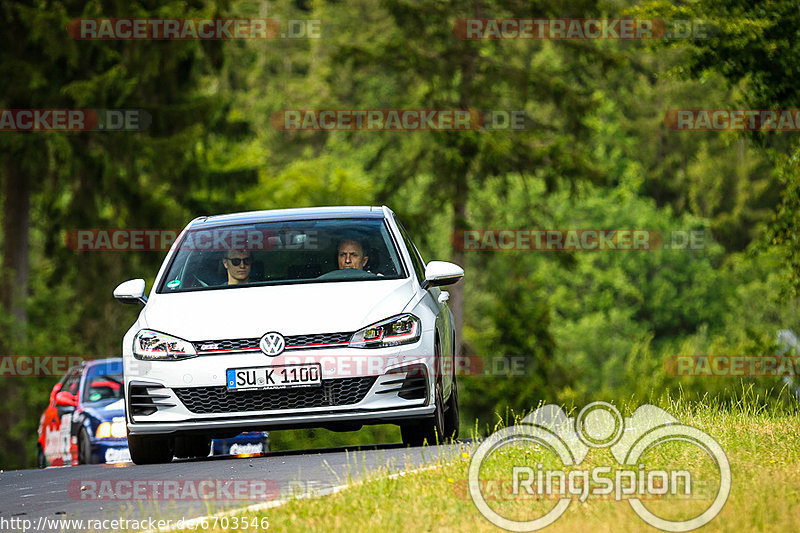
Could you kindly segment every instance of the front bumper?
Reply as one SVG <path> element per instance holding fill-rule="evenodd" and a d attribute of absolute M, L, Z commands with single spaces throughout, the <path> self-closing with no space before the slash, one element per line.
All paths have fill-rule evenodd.
<path fill-rule="evenodd" d="M 113 463 L 131 461 L 128 449 L 127 439 L 95 439 L 91 444 L 93 460 L 93 464 Z"/>
<path fill-rule="evenodd" d="M 405 419 L 415 419 L 433 416 L 435 405 L 421 407 L 383 410 L 379 411 L 344 411 L 333 413 L 298 415 L 291 414 L 237 418 L 211 419 L 196 419 L 178 422 L 142 423 L 128 424 L 129 433 L 134 435 L 151 434 L 163 434 L 192 431 L 204 432 L 212 432 L 216 430 L 226 430 L 234 428 L 263 430 L 270 429 L 286 429 L 302 427 L 320 427 L 341 422 L 367 424 L 397 423 Z"/>
<path fill-rule="evenodd" d="M 369 424 L 396 423 L 433 416 L 434 358 L 418 355 L 422 347 L 418 344 L 391 350 L 376 350 L 371 353 L 394 363 L 380 368 L 364 367 L 368 372 L 347 370 L 350 377 L 342 379 L 341 373 L 327 375 L 323 364 L 323 387 L 318 388 L 318 393 L 298 394 L 299 388 L 264 391 L 264 396 L 271 395 L 272 399 L 256 398 L 242 402 L 244 392 L 228 392 L 225 387 L 226 369 L 262 366 L 270 366 L 271 361 L 260 353 L 200 357 L 174 362 L 145 362 L 126 357 L 126 408 L 128 433 L 134 435 L 196 432 L 213 435 L 234 431 L 247 431 L 309 427 L 328 427 L 332 429 Z M 399 378 L 410 375 L 401 370 L 415 366 L 422 369 L 423 375 L 417 383 L 420 394 L 414 397 L 400 391 Z M 312 355 L 345 359 L 365 356 L 363 349 L 318 351 Z M 354 396 L 352 381 L 371 379 L 370 384 Z M 297 360 L 284 360 L 283 363 L 302 363 L 309 352 L 293 355 Z M 152 408 L 142 409 L 142 401 L 148 395 L 153 397 Z M 304 396 L 303 401 L 289 401 L 299 396 Z M 336 401 L 345 396 L 350 397 L 348 401 Z"/>

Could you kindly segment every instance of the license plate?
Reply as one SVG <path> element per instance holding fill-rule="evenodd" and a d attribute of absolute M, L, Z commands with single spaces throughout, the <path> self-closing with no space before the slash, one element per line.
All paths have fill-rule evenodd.
<path fill-rule="evenodd" d="M 226 374 L 227 389 L 232 391 L 278 389 L 298 387 L 310 387 L 321 386 L 321 365 L 317 363 L 307 363 L 309 364 L 286 365 L 267 367 L 261 367 L 237 369 L 227 369 Z"/>

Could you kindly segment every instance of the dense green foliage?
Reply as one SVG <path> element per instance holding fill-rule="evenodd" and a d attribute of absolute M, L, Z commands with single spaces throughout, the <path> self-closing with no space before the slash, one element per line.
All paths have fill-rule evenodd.
<path fill-rule="evenodd" d="M 667 375 L 664 362 L 676 354 L 775 354 L 778 330 L 800 330 L 796 293 L 800 260 L 796 236 L 800 199 L 797 134 L 671 131 L 663 122 L 667 109 L 721 108 L 779 109 L 797 107 L 796 71 L 800 56 L 794 36 L 800 5 L 795 1 L 749 2 L 705 0 L 677 6 L 667 2 L 596 1 L 564 2 L 398 0 L 230 2 L 78 2 L 41 0 L 33 3 L 6 1 L 0 12 L 6 30 L 0 38 L 0 72 L 7 81 L 0 97 L 1 108 L 144 108 L 153 116 L 153 125 L 142 133 L 1 133 L 0 194 L 10 198 L 12 177 L 23 174 L 29 185 L 29 282 L 0 309 L 0 346 L 3 354 L 115 355 L 137 310 L 114 302 L 110 293 L 119 281 L 140 276 L 152 282 L 163 252 L 77 252 L 64 246 L 68 230 L 79 228 L 180 228 L 197 215 L 254 209 L 345 204 L 387 204 L 402 218 L 426 259 L 452 260 L 465 266 L 466 279 L 453 289 L 463 353 L 482 358 L 486 369 L 496 369 L 499 356 L 523 357 L 525 372 L 462 377 L 461 399 L 464 428 L 534 407 L 539 401 L 584 403 L 599 399 L 641 402 L 665 393 L 732 398 L 743 389 L 736 378 L 678 378 Z M 709 39 L 645 43 L 614 41 L 460 40 L 453 33 L 455 20 L 468 17 L 615 17 L 638 16 L 711 20 L 718 31 Z M 320 20 L 321 38 L 238 41 L 76 41 L 60 30 L 74 17 L 191 17 L 212 16 Z M 447 132 L 281 131 L 270 120 L 279 109 L 429 109 L 523 110 L 528 118 L 525 130 Z M 702 248 L 646 251 L 463 251 L 451 244 L 456 230 L 477 229 L 649 229 L 668 235 L 702 230 Z M 55 378 L 0 378 L 0 469 L 33 465 L 37 422 Z M 400 432 L 389 426 L 345 434 L 305 431 L 273 435 L 274 446 L 285 447 L 396 440 Z M 783 386 L 782 380 L 765 378 L 749 382 L 760 391 Z M 4 252 L 3 270 L 13 264 Z"/>

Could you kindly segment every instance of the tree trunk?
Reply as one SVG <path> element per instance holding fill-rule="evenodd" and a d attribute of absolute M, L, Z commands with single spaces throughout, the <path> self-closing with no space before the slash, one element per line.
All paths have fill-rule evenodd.
<path fill-rule="evenodd" d="M 2 270 L 0 274 L 0 304 L 6 312 L 10 312 L 15 320 L 11 334 L 18 340 L 23 336 L 27 318 L 25 306 L 28 291 L 29 261 L 30 190 L 30 181 L 24 174 L 17 159 L 10 158 L 5 165 L 2 232 L 3 236 L 2 255 Z"/>
<path fill-rule="evenodd" d="M 26 316 L 26 302 L 29 262 L 28 252 L 29 248 L 30 185 L 20 166 L 19 160 L 12 157 L 3 164 L 4 175 L 2 236 L 2 264 L 0 268 L 0 305 L 3 311 L 11 314 L 14 320 L 9 330 L 0 330 L 0 355 L 8 355 L 16 353 L 24 339 Z M 2 416 L 4 430 L 0 436 L 0 447 L 6 463 L 16 467 L 31 466 L 24 463 L 26 445 L 29 440 L 26 433 L 22 439 L 12 435 L 11 431 L 19 431 L 20 422 L 27 418 L 25 401 L 19 397 L 25 392 L 17 377 L 10 376 L 2 379 L 0 387 L 0 416 Z"/>

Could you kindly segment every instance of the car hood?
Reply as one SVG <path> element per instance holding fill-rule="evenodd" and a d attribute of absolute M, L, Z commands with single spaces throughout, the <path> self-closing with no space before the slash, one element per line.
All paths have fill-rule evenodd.
<path fill-rule="evenodd" d="M 101 405 L 95 404 L 90 404 L 84 407 L 85 412 L 99 421 L 107 421 L 111 422 L 115 417 L 124 417 L 124 399 L 120 399 L 115 401 Z"/>
<path fill-rule="evenodd" d="M 399 280 L 314 283 L 225 289 L 164 294 L 154 294 L 144 310 L 142 326 L 174 335 L 191 341 L 259 337 L 270 331 L 276 331 L 284 335 L 343 332 L 351 332 L 401 312 L 415 294 L 411 278 Z"/>

